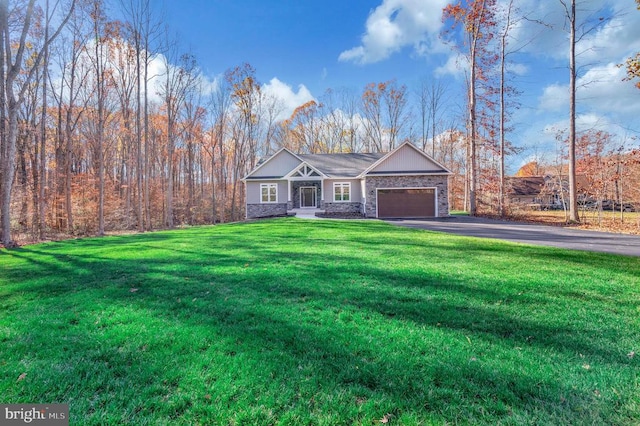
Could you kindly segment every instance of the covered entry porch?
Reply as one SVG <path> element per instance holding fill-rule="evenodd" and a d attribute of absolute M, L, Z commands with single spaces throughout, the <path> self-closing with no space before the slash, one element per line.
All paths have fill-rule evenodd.
<path fill-rule="evenodd" d="M 288 193 L 288 202 L 289 210 L 298 209 L 321 209 L 324 203 L 324 199 L 322 189 L 322 179 L 316 180 L 307 180 L 301 181 L 293 180 L 289 180 L 288 185 L 289 190 Z"/>

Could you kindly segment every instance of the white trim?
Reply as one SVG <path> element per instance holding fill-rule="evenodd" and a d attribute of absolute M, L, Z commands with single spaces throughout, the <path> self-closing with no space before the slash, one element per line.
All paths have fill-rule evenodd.
<path fill-rule="evenodd" d="M 278 203 L 278 183 L 261 183 L 260 186 L 260 204 L 274 204 Z M 270 189 L 271 187 L 275 187 L 275 199 L 274 201 L 270 201 Z M 267 201 L 263 201 L 263 187 L 267 187 Z"/>
<path fill-rule="evenodd" d="M 448 168 L 441 164 L 424 152 L 408 141 L 406 141 L 379 159 L 361 173 L 357 178 L 364 178 L 370 171 L 374 169 L 384 161 L 389 158 L 398 151 L 406 145 L 408 145 L 425 158 L 440 167 L 446 172 L 444 173 L 432 173 L 435 174 L 440 174 L 445 175 L 453 174 Z M 391 175 L 399 176 L 412 175 L 409 171 L 406 173 L 401 173 L 393 174 Z M 425 175 L 424 173 L 417 173 L 413 175 Z M 375 176 L 382 176 L 377 174 Z"/>
<path fill-rule="evenodd" d="M 327 179 L 334 181 L 343 180 L 341 181 L 352 180 L 360 180 L 365 179 L 358 176 L 335 176 L 331 175 L 333 176 L 327 176 Z"/>
<path fill-rule="evenodd" d="M 401 173 L 403 172 L 391 173 L 382 172 L 368 175 L 368 177 L 381 177 L 404 176 L 447 176 L 452 173 L 446 172 L 417 172 Z"/>
<path fill-rule="evenodd" d="M 393 190 L 414 189 L 434 189 L 434 217 L 439 217 L 438 206 L 438 187 L 376 187 L 376 218 L 380 217 L 379 216 L 379 212 L 378 193 L 381 190 Z"/>
<path fill-rule="evenodd" d="M 327 176 L 304 160 L 302 163 L 295 166 L 293 169 L 283 176 L 283 178 L 293 180 L 321 180 Z M 319 175 L 317 176 L 293 176 L 298 170 L 305 166 L 313 171 Z"/>
<path fill-rule="evenodd" d="M 326 179 L 323 177 L 312 176 L 310 177 L 288 177 L 284 179 L 286 179 L 290 181 L 320 181 Z"/>
<path fill-rule="evenodd" d="M 311 208 L 316 209 L 317 207 L 317 187 L 315 186 L 306 186 L 302 187 L 298 187 L 300 202 L 299 204 L 301 209 L 309 209 Z M 313 206 L 302 206 L 302 189 L 313 189 Z"/>
<path fill-rule="evenodd" d="M 332 193 L 332 202 L 335 203 L 348 203 L 352 202 L 352 187 L 351 182 L 333 182 Z M 336 186 L 341 186 L 339 187 L 344 188 L 344 184 L 348 186 L 348 191 L 349 199 L 347 200 L 342 199 L 340 200 L 336 200 Z M 341 198 L 344 198 L 344 190 L 341 190 Z"/>
<path fill-rule="evenodd" d="M 244 181 L 276 157 L 283 151 L 285 151 L 294 157 L 302 163 L 305 160 L 303 160 L 295 154 L 289 150 L 287 148 L 283 147 L 262 163 L 260 164 L 251 171 L 244 177 L 240 181 Z"/>

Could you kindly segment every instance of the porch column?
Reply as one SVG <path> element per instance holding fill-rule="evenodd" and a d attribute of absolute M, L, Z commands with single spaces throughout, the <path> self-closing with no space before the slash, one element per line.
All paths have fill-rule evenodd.
<path fill-rule="evenodd" d="M 288 186 L 288 199 L 287 197 L 288 202 L 290 202 L 292 201 L 291 194 L 291 180 L 289 179 L 287 180 Z"/>

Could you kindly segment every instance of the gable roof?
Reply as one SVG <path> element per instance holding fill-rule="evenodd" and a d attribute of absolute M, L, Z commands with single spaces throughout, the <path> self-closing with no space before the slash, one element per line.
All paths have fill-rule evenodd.
<path fill-rule="evenodd" d="M 284 176 L 285 178 L 294 177 L 310 177 L 308 176 L 317 177 L 329 177 L 307 160 L 303 158 L 302 162 L 296 166 Z M 305 169 L 308 174 L 303 174 L 303 170 Z M 304 157 L 302 154 L 297 157 Z"/>
<path fill-rule="evenodd" d="M 370 175 L 432 174 L 437 175 L 446 174 L 452 174 L 452 172 L 444 166 L 419 149 L 408 141 L 406 141 L 382 157 L 361 173 L 361 176 Z M 409 164 L 407 161 L 407 156 L 412 160 Z"/>
<path fill-rule="evenodd" d="M 340 153 L 336 154 L 310 154 L 298 155 L 308 163 L 320 171 L 325 175 L 329 177 L 357 177 L 367 168 L 385 155 L 384 153 Z"/>
<path fill-rule="evenodd" d="M 367 175 L 386 174 L 452 174 L 449 170 L 416 147 L 409 142 L 405 142 L 393 150 L 387 153 L 346 153 L 324 154 L 295 154 L 284 147 L 266 159 L 258 163 L 256 167 L 242 179 L 244 180 L 273 179 L 280 179 L 288 177 L 305 163 L 320 173 L 326 178 L 362 178 Z M 403 163 L 408 155 L 412 163 L 404 167 Z"/>
<path fill-rule="evenodd" d="M 516 196 L 539 196 L 545 184 L 545 179 L 541 176 L 531 176 L 529 177 L 505 177 L 505 182 L 507 186 L 509 195 Z"/>
<path fill-rule="evenodd" d="M 268 158 L 260 161 L 254 169 L 245 176 L 242 180 L 253 179 L 277 179 L 281 178 L 286 174 L 292 171 L 292 169 L 300 165 L 303 161 L 300 157 L 287 149 L 283 147 Z M 282 161 L 282 165 L 278 163 Z"/>

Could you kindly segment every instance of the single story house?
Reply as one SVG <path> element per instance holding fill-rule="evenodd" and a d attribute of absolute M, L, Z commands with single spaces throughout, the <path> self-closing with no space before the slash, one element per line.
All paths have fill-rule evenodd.
<path fill-rule="evenodd" d="M 563 203 L 568 203 L 569 195 L 569 182 L 567 176 L 546 175 L 544 176 L 507 177 L 506 181 L 508 201 L 512 207 L 518 207 L 534 209 L 563 209 Z M 588 188 L 590 188 L 586 176 L 582 175 L 576 175 L 576 181 L 578 196 L 578 202 L 583 203 L 591 199 Z"/>
<path fill-rule="evenodd" d="M 541 176 L 528 176 L 526 177 L 505 177 L 506 191 L 508 202 L 512 207 L 532 207 L 537 206 L 539 207 L 542 202 L 541 192 L 545 186 L 545 178 Z"/>
<path fill-rule="evenodd" d="M 296 209 L 316 209 L 321 212 L 358 214 L 371 218 L 409 218 L 449 216 L 448 191 L 448 177 L 451 172 L 418 148 L 407 142 L 386 153 L 295 154 L 284 147 L 259 164 L 243 179 L 246 191 L 246 218 L 253 218 L 285 215 Z"/>

